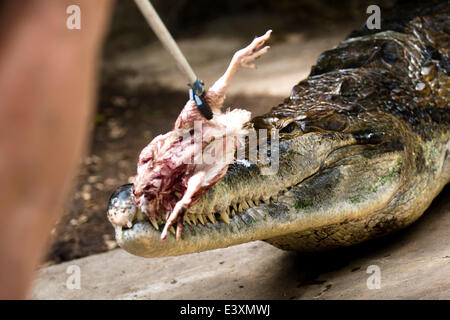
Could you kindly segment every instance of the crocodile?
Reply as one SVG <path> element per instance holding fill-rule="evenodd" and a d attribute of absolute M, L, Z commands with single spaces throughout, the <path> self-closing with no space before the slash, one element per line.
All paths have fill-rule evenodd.
<path fill-rule="evenodd" d="M 115 226 L 116 240 L 123 249 L 138 256 L 151 257 L 178 255 L 226 247 L 256 240 L 263 240 L 283 250 L 310 252 L 327 250 L 352 245 L 390 234 L 406 227 L 418 219 L 450 180 L 450 109 L 448 105 L 450 94 L 450 2 L 433 2 L 409 5 L 383 20 L 380 29 L 369 30 L 366 26 L 353 32 L 337 46 L 321 54 L 309 76 L 294 86 L 289 97 L 266 114 L 253 118 L 249 125 L 256 133 L 261 129 L 278 133 L 279 168 L 275 174 L 261 174 L 266 165 L 256 160 L 236 160 L 228 168 L 226 175 L 205 193 L 199 201 L 186 213 L 183 234 L 178 242 L 175 235 L 169 235 L 164 241 L 160 240 L 162 220 L 153 224 L 138 211 L 131 226 Z M 109 209 L 120 203 L 133 212 L 137 210 L 132 198 L 132 183 L 118 188 L 110 198 Z"/>

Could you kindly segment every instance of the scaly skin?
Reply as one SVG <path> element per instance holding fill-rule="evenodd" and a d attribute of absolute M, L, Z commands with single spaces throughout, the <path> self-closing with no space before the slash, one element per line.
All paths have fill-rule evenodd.
<path fill-rule="evenodd" d="M 384 22 L 381 30 L 362 30 L 355 32 L 337 47 L 322 54 L 309 77 L 294 87 L 289 98 L 266 114 L 253 119 L 251 124 L 254 129 L 280 129 L 280 155 L 279 171 L 274 175 L 260 175 L 262 164 L 237 161 L 230 166 L 226 176 L 210 189 L 199 202 L 188 210 L 182 237 L 178 242 L 172 234 L 164 241 L 160 241 L 160 232 L 164 221 L 159 221 L 158 231 L 139 211 L 131 228 L 116 227 L 116 239 L 120 246 L 131 253 L 146 257 L 177 255 L 230 246 L 254 240 L 264 240 L 284 250 L 315 251 L 351 245 L 388 234 L 407 226 L 419 218 L 434 198 L 450 180 L 450 110 L 449 105 L 450 73 L 450 6 L 448 2 L 439 4 L 433 2 L 421 10 L 405 9 L 400 11 L 401 18 L 393 18 Z M 130 184 L 119 190 L 111 199 L 119 197 L 130 203 Z"/>

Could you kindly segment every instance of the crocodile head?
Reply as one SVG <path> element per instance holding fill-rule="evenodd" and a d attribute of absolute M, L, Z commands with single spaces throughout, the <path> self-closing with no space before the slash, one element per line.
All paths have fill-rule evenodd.
<path fill-rule="evenodd" d="M 165 223 L 164 219 L 150 220 L 135 207 L 131 190 L 132 184 L 120 187 L 111 198 L 108 212 L 111 218 L 117 212 L 126 213 L 133 224 L 120 226 L 115 222 L 116 240 L 123 249 L 136 255 L 150 257 L 177 255 L 224 247 L 256 240 L 266 240 L 284 249 L 295 249 L 319 245 L 314 238 L 306 241 L 289 240 L 290 237 L 331 225 L 336 225 L 367 218 L 375 212 L 384 209 L 401 185 L 401 152 L 394 142 L 385 143 L 381 133 L 350 133 L 323 131 L 306 132 L 291 124 L 280 128 L 278 150 L 269 149 L 279 153 L 279 164 L 277 170 L 267 175 L 267 164 L 262 165 L 259 161 L 237 160 L 229 166 L 226 176 L 209 189 L 203 197 L 186 212 L 182 237 L 178 242 L 173 232 L 162 242 L 160 236 Z M 255 118 L 254 126 L 277 126 L 280 122 L 287 123 L 285 117 L 282 122 L 271 117 Z M 336 245 L 356 243 L 365 239 L 355 233 L 354 237 L 338 239 Z"/>
<path fill-rule="evenodd" d="M 401 32 L 386 30 L 361 32 L 359 36 L 348 39 L 335 48 L 322 54 L 309 77 L 294 87 L 290 97 L 267 114 L 252 120 L 253 129 L 279 130 L 279 141 L 277 150 L 278 168 L 273 174 L 266 174 L 267 165 L 255 160 L 237 160 L 229 166 L 226 175 L 205 193 L 199 201 L 186 212 L 182 237 L 178 242 L 173 234 L 160 242 L 160 233 L 165 220 L 150 220 L 134 207 L 130 185 L 122 187 L 111 198 L 109 212 L 112 219 L 117 211 L 128 218 L 132 224 L 115 225 L 116 240 L 123 249 L 136 255 L 154 257 L 183 254 L 225 247 L 255 240 L 264 240 L 283 249 L 310 251 L 350 245 L 395 231 L 406 226 L 416 220 L 450 179 L 450 129 L 448 61 L 449 34 L 442 32 L 448 24 L 448 4 L 425 19 L 412 19 Z"/>

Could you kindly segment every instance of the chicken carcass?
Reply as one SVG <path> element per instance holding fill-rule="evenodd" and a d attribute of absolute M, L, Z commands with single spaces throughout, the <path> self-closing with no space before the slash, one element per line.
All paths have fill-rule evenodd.
<path fill-rule="evenodd" d="M 201 198 L 203 194 L 224 176 L 229 164 L 233 161 L 236 150 L 242 143 L 247 131 L 243 125 L 250 120 L 251 113 L 245 110 L 240 109 L 221 111 L 227 89 L 234 74 L 240 67 L 255 68 L 253 61 L 257 59 L 268 51 L 268 46 L 261 48 L 271 35 L 271 29 L 262 36 L 255 38 L 251 44 L 235 53 L 226 71 L 205 94 L 205 98 L 213 113 L 213 118 L 209 120 L 205 119 L 197 108 L 194 100 L 189 100 L 176 120 L 173 130 L 165 134 L 158 136 L 143 149 L 139 157 L 137 172 L 134 183 L 133 194 L 136 205 L 152 221 L 163 219 L 166 223 L 160 237 L 163 241 L 166 237 L 169 230 L 176 221 L 176 239 L 181 237 L 184 215 L 187 209 Z M 112 219 L 123 225 L 129 223 L 128 218 L 119 214 Z"/>

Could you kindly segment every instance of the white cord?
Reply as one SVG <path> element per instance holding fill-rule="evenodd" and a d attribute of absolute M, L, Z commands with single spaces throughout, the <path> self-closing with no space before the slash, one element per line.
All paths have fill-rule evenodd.
<path fill-rule="evenodd" d="M 190 66 L 185 57 L 178 46 L 173 38 L 167 29 L 152 5 L 149 0 L 135 0 L 136 4 L 155 33 L 160 40 L 175 60 L 178 67 L 187 77 L 190 83 L 194 83 L 197 79 L 196 75 Z"/>

